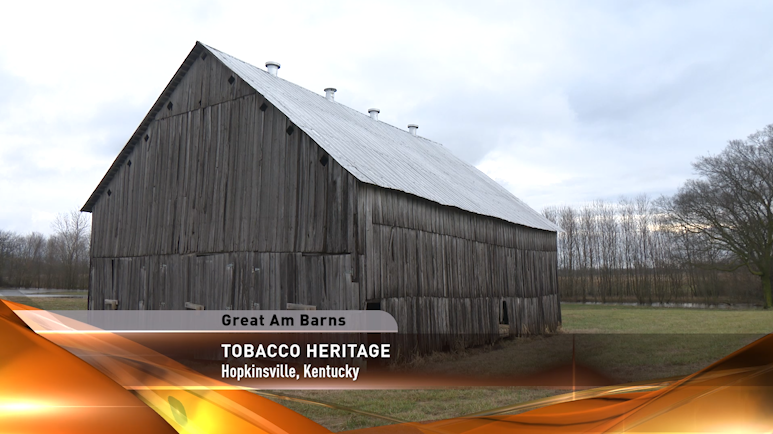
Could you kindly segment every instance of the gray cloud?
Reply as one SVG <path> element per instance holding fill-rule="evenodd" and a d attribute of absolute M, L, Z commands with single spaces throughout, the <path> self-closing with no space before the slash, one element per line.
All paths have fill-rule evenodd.
<path fill-rule="evenodd" d="M 73 37 L 55 27 L 69 17 L 52 22 L 29 21 L 7 31 L 28 35 L 0 49 L 0 194 L 8 205 L 0 213 L 0 228 L 48 231 L 47 216 L 81 206 L 197 39 L 259 66 L 269 59 L 284 63 L 280 75 L 320 94 L 327 85 L 339 88 L 337 100 L 363 112 L 373 105 L 382 109 L 381 119 L 404 129 L 408 123 L 419 123 L 419 134 L 443 144 L 461 158 L 480 167 L 535 208 L 646 193 L 653 197 L 674 192 L 693 173 L 690 164 L 697 156 L 719 152 L 729 139 L 742 138 L 771 122 L 769 97 L 773 92 L 772 3 L 708 1 L 586 2 L 549 1 L 541 2 L 440 2 L 373 4 L 358 3 L 308 4 L 209 2 L 163 6 L 144 20 L 159 32 L 143 32 L 133 23 L 140 18 L 131 8 L 87 16 L 82 8 L 71 18 L 82 31 Z M 33 37 L 37 33 L 74 48 L 70 56 Z"/>

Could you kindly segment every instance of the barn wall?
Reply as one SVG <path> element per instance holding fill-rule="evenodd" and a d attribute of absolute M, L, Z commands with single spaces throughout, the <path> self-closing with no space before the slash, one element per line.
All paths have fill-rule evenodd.
<path fill-rule="evenodd" d="M 101 197 L 94 203 L 92 220 L 91 309 L 102 309 L 104 298 L 118 299 L 122 309 L 183 309 L 185 301 L 205 305 L 208 309 L 251 308 L 257 302 L 264 309 L 285 309 L 286 303 L 315 304 L 319 308 L 359 308 L 360 296 L 356 280 L 363 262 L 356 251 L 356 180 L 261 95 L 232 75 L 215 57 L 210 55 L 206 60 L 198 59 L 173 93 L 170 102 L 150 124 L 146 135 L 127 157 Z M 276 282 L 282 289 L 271 295 L 265 288 Z M 340 295 L 332 290 L 337 285 L 355 292 Z"/>
<path fill-rule="evenodd" d="M 418 345 L 435 349 L 455 345 L 460 341 L 467 345 L 489 342 L 498 339 L 500 318 L 504 300 L 511 333 L 519 335 L 555 330 L 561 322 L 557 282 L 556 233 L 511 224 L 497 219 L 477 215 L 400 192 L 364 186 L 360 191 L 360 214 L 364 216 L 360 237 L 367 241 L 364 298 L 368 301 L 380 301 L 383 308 L 394 315 L 401 330 L 410 333 L 439 335 Z"/>
<path fill-rule="evenodd" d="M 185 309 L 186 302 L 202 305 L 208 309 L 285 309 L 288 303 L 313 305 L 320 309 L 360 309 L 360 295 L 358 283 L 351 280 L 352 255 L 306 255 L 299 253 L 234 252 L 201 256 L 193 255 L 161 255 L 121 258 L 93 258 L 92 278 L 95 282 L 92 298 L 94 309 L 103 309 L 105 299 L 119 300 L 119 309 L 143 309 L 178 310 Z"/>
<path fill-rule="evenodd" d="M 109 185 L 110 195 L 103 194 L 93 207 L 93 254 L 95 258 L 242 251 L 337 253 L 352 252 L 354 248 L 353 213 L 356 201 L 355 179 L 331 158 L 325 167 L 320 162 L 325 152 L 258 93 L 248 93 L 240 79 L 228 84 L 231 74 L 211 54 L 205 61 L 198 59 L 171 97 L 172 108 L 161 112 L 151 124 L 145 139 L 135 148 Z M 287 134 L 288 127 L 293 127 L 293 134 Z M 216 102 L 206 107 L 207 100 Z M 259 110 L 265 102 L 267 110 Z"/>

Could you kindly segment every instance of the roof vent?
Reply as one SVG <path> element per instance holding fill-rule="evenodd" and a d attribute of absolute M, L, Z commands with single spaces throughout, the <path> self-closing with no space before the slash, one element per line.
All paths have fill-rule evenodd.
<path fill-rule="evenodd" d="M 414 136 L 417 136 L 417 132 L 418 126 L 417 124 L 409 124 L 408 127 L 409 132 Z"/>
<path fill-rule="evenodd" d="M 381 111 L 377 108 L 371 108 L 367 110 L 371 118 L 375 120 L 378 120 L 378 115 L 380 112 Z"/>
<path fill-rule="evenodd" d="M 324 90 L 326 95 L 325 96 L 328 101 L 334 101 L 334 95 L 337 90 L 337 89 L 330 87 L 331 88 L 327 88 Z"/>
<path fill-rule="evenodd" d="M 278 69 L 281 67 L 280 63 L 272 61 L 269 61 L 265 64 L 268 71 L 271 75 L 276 77 L 278 73 Z"/>

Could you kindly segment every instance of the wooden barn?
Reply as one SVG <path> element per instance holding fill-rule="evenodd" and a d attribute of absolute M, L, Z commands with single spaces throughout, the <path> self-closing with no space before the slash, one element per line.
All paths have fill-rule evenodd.
<path fill-rule="evenodd" d="M 197 43 L 81 210 L 92 213 L 92 229 L 89 298 L 89 309 L 383 309 L 396 317 L 401 333 L 425 335 L 423 347 L 440 348 L 454 343 L 477 344 L 497 340 L 502 324 L 516 335 L 554 330 L 561 322 L 557 282 L 556 227 L 501 186 L 439 144 L 417 135 L 413 125 L 406 131 L 377 120 L 378 111 L 359 112 L 334 101 L 333 88 L 320 95 L 278 77 L 278 64 L 268 63 L 266 71 L 202 44 Z"/>

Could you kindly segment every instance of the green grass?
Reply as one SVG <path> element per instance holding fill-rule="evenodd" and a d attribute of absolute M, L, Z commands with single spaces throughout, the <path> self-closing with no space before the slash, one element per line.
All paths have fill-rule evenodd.
<path fill-rule="evenodd" d="M 88 290 L 61 290 L 63 291 L 58 291 L 46 292 L 43 294 L 50 295 L 58 295 L 79 296 L 87 296 L 88 294 Z"/>
<path fill-rule="evenodd" d="M 86 298 L 43 297 L 9 296 L 7 297 L 0 297 L 0 298 L 37 308 L 47 310 L 86 310 L 88 301 Z"/>
<path fill-rule="evenodd" d="M 563 304 L 562 308 L 563 332 L 576 334 L 575 339 L 577 362 L 600 371 L 620 382 L 642 381 L 673 376 L 687 375 L 703 368 L 769 333 L 773 333 L 773 311 L 757 309 L 747 310 L 660 308 L 643 307 Z"/>
<path fill-rule="evenodd" d="M 466 389 L 402 390 L 313 390 L 287 391 L 270 391 L 268 392 L 330 404 L 345 409 L 336 409 L 305 403 L 276 398 L 269 398 L 287 407 L 308 417 L 333 431 L 349 430 L 395 423 L 394 419 L 401 421 L 423 421 L 443 419 L 469 414 L 554 395 L 559 392 L 553 390 L 514 388 L 470 388 Z M 360 411 L 386 416 L 384 419 L 363 414 L 351 413 L 345 408 L 355 408 Z"/>
<path fill-rule="evenodd" d="M 572 334 L 574 338 L 576 362 L 606 376 L 616 383 L 622 383 L 688 375 L 705 367 L 773 330 L 773 312 L 760 310 L 689 309 L 567 304 L 562 306 L 563 327 L 561 332 L 552 336 L 510 339 L 493 346 L 470 349 L 460 353 L 439 353 L 417 358 L 409 365 L 398 366 L 396 370 L 423 371 L 429 373 L 468 375 L 473 372 L 489 375 L 526 375 L 551 367 L 571 362 Z M 402 420 L 419 421 L 447 418 L 532 400 L 565 392 L 561 390 L 518 388 L 468 388 L 440 390 L 393 390 L 289 391 L 276 393 L 358 409 Z M 308 404 L 278 400 L 277 401 L 335 431 L 387 424 L 390 421 Z"/>
<path fill-rule="evenodd" d="M 773 332 L 773 310 L 755 309 L 751 310 L 660 308 L 625 306 L 595 305 L 562 304 L 563 331 L 571 333 L 621 333 L 652 334 L 663 333 L 710 334 L 765 334 Z"/>

